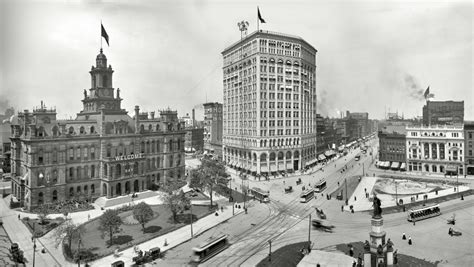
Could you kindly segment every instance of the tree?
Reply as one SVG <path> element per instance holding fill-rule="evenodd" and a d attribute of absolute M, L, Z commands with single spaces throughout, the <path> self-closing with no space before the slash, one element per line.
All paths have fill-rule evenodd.
<path fill-rule="evenodd" d="M 185 195 L 183 191 L 182 190 L 178 193 L 174 192 L 170 192 L 164 195 L 164 202 L 168 207 L 172 213 L 174 222 L 177 222 L 177 214 L 184 211 L 190 205 L 190 201 Z"/>
<path fill-rule="evenodd" d="M 47 217 L 50 213 L 50 211 L 47 205 L 40 205 L 38 209 L 37 208 L 38 217 L 40 221 L 39 223 L 43 225 L 47 218 Z"/>
<path fill-rule="evenodd" d="M 190 177 L 189 186 L 191 188 L 196 188 L 202 191 L 205 186 L 203 182 L 202 175 L 200 171 L 200 169 L 193 169 L 189 171 L 189 179 Z"/>
<path fill-rule="evenodd" d="M 145 224 L 149 222 L 153 217 L 154 213 L 150 206 L 144 202 L 140 202 L 140 203 L 134 206 L 133 213 L 133 217 L 142 225 L 142 229 L 144 233 L 145 231 Z"/>
<path fill-rule="evenodd" d="M 103 238 L 105 234 L 109 234 L 109 245 L 110 247 L 113 243 L 113 234 L 120 232 L 121 230 L 120 226 L 123 223 L 122 220 L 118 215 L 118 211 L 114 210 L 106 210 L 99 219 L 99 223 L 100 223 L 99 229 L 102 233 L 102 238 Z"/>
<path fill-rule="evenodd" d="M 210 193 L 210 203 L 212 209 L 213 203 L 213 190 L 216 185 L 220 185 L 225 186 L 227 185 L 228 181 L 229 174 L 226 173 L 225 166 L 222 162 L 209 159 L 203 158 L 202 164 L 197 169 L 200 178 L 205 187 L 209 189 Z"/>
<path fill-rule="evenodd" d="M 71 249 L 72 241 L 80 239 L 85 230 L 82 226 L 75 225 L 71 220 L 67 220 L 56 228 L 54 234 L 53 234 L 55 241 L 55 247 L 57 248 L 66 237 L 67 245 L 68 243 L 68 248 Z"/>

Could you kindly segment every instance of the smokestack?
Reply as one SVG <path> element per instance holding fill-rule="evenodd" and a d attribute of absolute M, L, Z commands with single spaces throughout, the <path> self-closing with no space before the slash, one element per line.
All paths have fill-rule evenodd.
<path fill-rule="evenodd" d="M 139 110 L 140 110 L 138 105 L 136 105 L 135 108 L 135 133 L 139 133 Z"/>
<path fill-rule="evenodd" d="M 196 126 L 195 125 L 195 110 L 193 107 L 192 112 L 192 127 Z"/>

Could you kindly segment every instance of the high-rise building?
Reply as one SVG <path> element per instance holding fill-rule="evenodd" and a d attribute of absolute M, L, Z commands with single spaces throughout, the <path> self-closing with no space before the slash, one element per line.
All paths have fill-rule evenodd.
<path fill-rule="evenodd" d="M 469 175 L 474 175 L 474 121 L 469 121 L 471 122 L 465 122 L 464 126 L 465 136 L 465 164 L 466 174 Z"/>
<path fill-rule="evenodd" d="M 286 171 L 294 171 L 302 169 L 317 161 L 316 142 L 316 56 L 317 50 L 302 38 L 285 34 L 263 31 L 257 31 L 243 38 L 225 49 L 222 53 L 223 57 L 224 123 L 223 153 L 226 164 L 244 172 L 256 174 L 268 174 Z"/>
<path fill-rule="evenodd" d="M 139 107 L 135 105 L 135 114 L 133 118 L 121 106 L 120 90 L 112 87 L 112 67 L 107 65 L 107 59 L 101 50 L 96 59 L 96 65 L 90 70 L 91 80 L 91 87 L 88 92 L 84 89 L 83 108 L 77 115 L 76 119 L 66 120 L 57 120 L 55 109 L 48 109 L 43 103 L 31 112 L 27 110 L 18 114 L 17 123 L 11 125 L 12 155 L 12 193 L 27 210 L 45 204 L 68 200 L 93 200 L 99 197 L 111 198 L 149 189 L 154 184 L 162 184 L 172 179 L 184 178 L 184 123 L 179 122 L 177 112 L 168 109 L 160 111 L 160 117 L 155 118 L 154 113 L 140 113 Z"/>
<path fill-rule="evenodd" d="M 206 152 L 215 156 L 220 159 L 222 159 L 222 152 L 223 130 L 223 103 L 211 102 L 203 104 L 204 108 L 204 148 Z"/>
<path fill-rule="evenodd" d="M 427 101 L 426 105 L 423 106 L 423 125 L 452 125 L 456 124 L 458 125 L 462 125 L 464 121 L 464 101 Z"/>

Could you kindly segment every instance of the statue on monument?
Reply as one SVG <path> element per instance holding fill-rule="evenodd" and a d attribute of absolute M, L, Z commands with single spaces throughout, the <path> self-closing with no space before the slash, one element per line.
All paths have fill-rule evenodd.
<path fill-rule="evenodd" d="M 389 238 L 387 242 L 387 249 L 388 251 L 392 251 L 393 247 L 393 243 L 390 238 Z"/>
<path fill-rule="evenodd" d="M 85 88 L 84 91 L 84 98 L 87 98 L 87 92 Z"/>
<path fill-rule="evenodd" d="M 364 244 L 364 248 L 365 252 L 369 252 L 370 250 L 370 244 L 368 240 L 366 240 Z"/>
<path fill-rule="evenodd" d="M 373 218 L 378 217 L 380 217 L 382 213 L 381 202 L 381 201 L 375 194 L 373 201 L 374 212 L 373 213 Z"/>
<path fill-rule="evenodd" d="M 383 255 L 383 249 L 382 245 L 379 245 L 377 248 L 377 254 L 379 255 Z"/>

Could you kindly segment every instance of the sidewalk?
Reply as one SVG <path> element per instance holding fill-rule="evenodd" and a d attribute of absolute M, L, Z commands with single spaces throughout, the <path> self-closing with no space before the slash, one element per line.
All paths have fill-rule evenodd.
<path fill-rule="evenodd" d="M 172 248 L 191 239 L 191 225 L 187 225 L 174 231 L 147 241 L 139 245 L 140 250 L 147 251 L 152 248 L 159 246 L 162 252 Z M 233 217 L 232 212 L 232 205 L 225 206 L 224 212 L 218 211 L 219 217 L 212 214 L 198 220 L 197 222 L 193 223 L 193 229 L 194 237 Z M 114 255 L 110 255 L 90 263 L 91 266 L 108 266 L 115 261 L 122 260 L 125 264 L 125 266 L 131 266 L 133 263 L 132 258 L 138 255 L 134 251 L 133 247 L 120 252 L 120 257 L 115 257 Z M 235 216 L 243 212 L 243 209 L 237 209 L 234 216 Z M 165 240 L 169 244 L 164 247 Z"/>
<path fill-rule="evenodd" d="M 374 198 L 373 197 L 372 191 L 376 181 L 380 177 L 374 176 L 376 177 L 363 177 L 361 181 L 349 199 L 348 205 L 344 206 L 344 210 L 350 211 L 349 206 L 353 205 L 354 211 L 362 211 L 371 210 L 373 204 L 370 198 Z M 449 189 L 439 190 L 437 195 L 436 192 L 422 193 L 418 193 L 419 197 L 415 202 L 419 203 L 423 203 L 423 195 L 428 195 L 428 201 L 455 193 L 452 188 L 447 188 Z M 381 200 L 382 208 L 391 207 L 396 206 L 396 197 L 392 195 L 388 194 L 378 194 L 377 197 Z M 410 198 L 418 194 L 410 194 L 399 192 L 398 200 L 403 200 L 404 204 L 413 203 Z M 469 190 L 470 188 L 466 186 L 459 186 L 459 192 L 463 192 Z M 366 199 L 364 187 L 370 193 L 369 198 Z M 353 200 L 355 196 L 357 200 Z"/>

